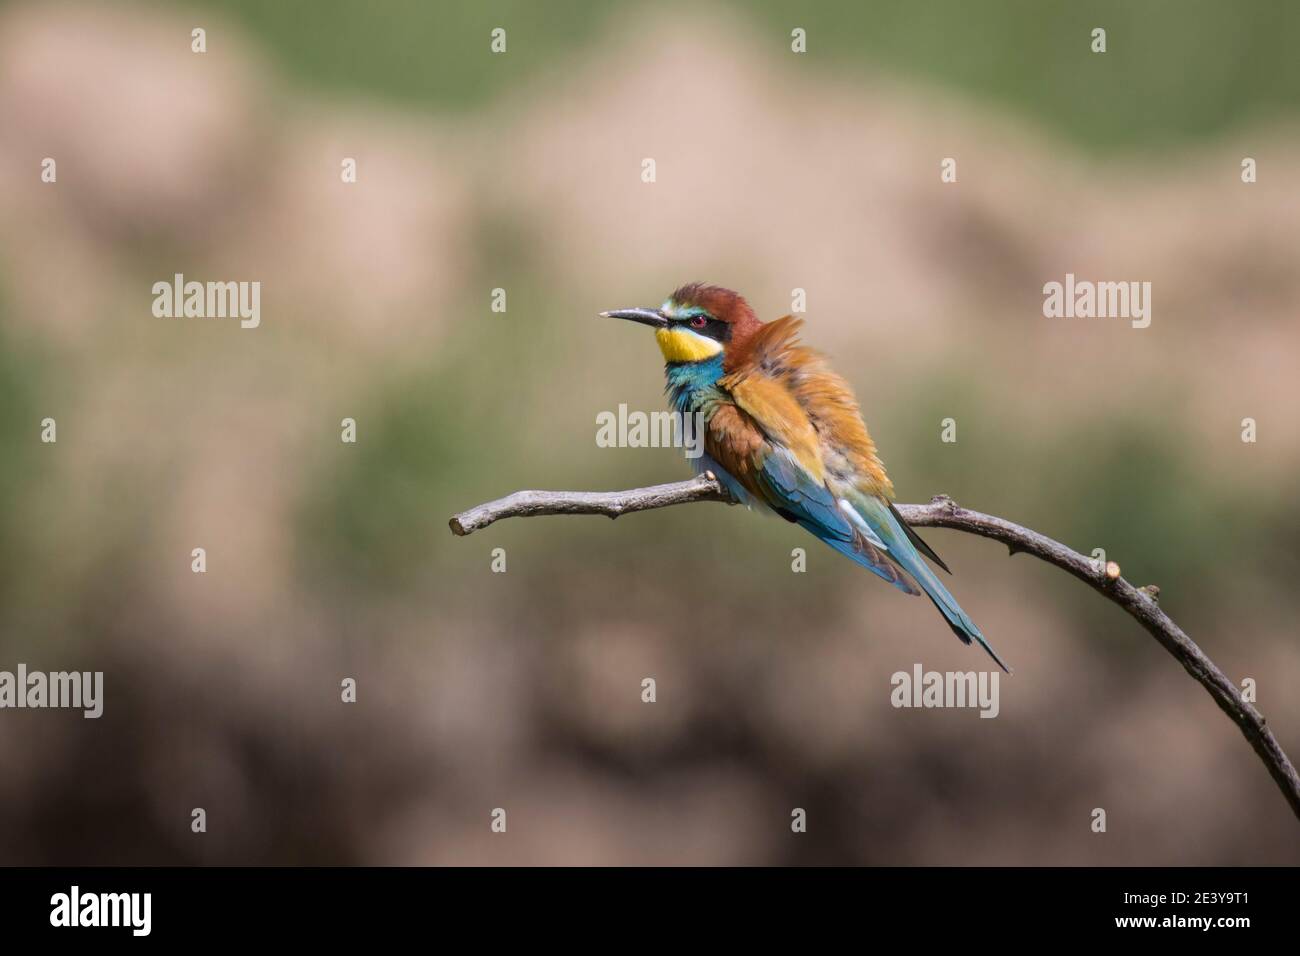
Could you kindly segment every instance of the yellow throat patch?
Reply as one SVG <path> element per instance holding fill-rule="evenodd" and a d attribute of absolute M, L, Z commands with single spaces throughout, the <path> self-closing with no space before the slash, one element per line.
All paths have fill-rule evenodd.
<path fill-rule="evenodd" d="M 691 331 L 680 327 L 655 329 L 655 336 L 665 360 L 671 363 L 700 361 L 717 355 L 723 351 L 722 344 L 713 339 L 698 335 Z"/>

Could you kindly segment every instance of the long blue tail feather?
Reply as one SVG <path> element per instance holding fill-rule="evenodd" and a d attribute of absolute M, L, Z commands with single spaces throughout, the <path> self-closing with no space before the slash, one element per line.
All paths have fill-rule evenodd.
<path fill-rule="evenodd" d="M 977 642 L 1006 673 L 1013 673 L 990 645 L 979 629 L 944 586 L 912 544 L 909 536 L 892 510 L 882 500 L 867 496 L 857 496 L 851 503 L 866 524 L 885 545 L 891 558 L 919 585 L 945 618 L 956 635 L 964 643 Z"/>

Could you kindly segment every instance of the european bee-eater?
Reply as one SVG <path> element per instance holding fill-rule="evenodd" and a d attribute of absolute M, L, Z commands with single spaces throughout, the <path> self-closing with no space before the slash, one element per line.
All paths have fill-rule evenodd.
<path fill-rule="evenodd" d="M 821 355 L 797 342 L 802 320 L 789 316 L 762 323 L 742 296 L 725 288 L 695 283 L 678 288 L 659 308 L 636 308 L 601 313 L 651 326 L 666 363 L 666 390 L 675 412 L 701 416 L 706 425 L 704 455 L 693 460 L 698 471 L 712 470 L 736 500 L 751 507 L 772 510 L 908 594 L 916 595 L 918 586 L 932 600 L 962 643 L 978 642 L 1005 671 L 1010 671 L 922 558 L 922 553 L 948 572 L 939 556 L 905 523 L 891 502 L 894 492 L 849 385 L 829 368 Z"/>

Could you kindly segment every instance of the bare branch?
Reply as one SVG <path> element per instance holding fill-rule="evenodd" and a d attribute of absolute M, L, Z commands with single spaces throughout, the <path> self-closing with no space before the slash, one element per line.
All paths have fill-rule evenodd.
<path fill-rule="evenodd" d="M 1028 553 L 1079 578 L 1131 615 L 1200 683 L 1229 718 L 1236 724 L 1270 772 L 1296 816 L 1300 819 L 1300 777 L 1257 709 L 1243 698 L 1238 688 L 1158 605 L 1158 587 L 1136 588 L 1120 576 L 1119 566 L 1109 561 L 1105 567 L 1050 538 L 1006 520 L 959 507 L 947 496 L 936 496 L 928 505 L 900 504 L 896 509 L 912 526 L 948 528 L 1000 541 L 1014 553 Z M 565 492 L 521 491 L 504 498 L 476 506 L 451 518 L 449 524 L 455 535 L 468 535 L 506 517 L 558 514 L 619 516 L 623 514 L 700 501 L 733 502 L 731 496 L 710 472 L 691 480 L 617 492 Z"/>
<path fill-rule="evenodd" d="M 731 502 L 730 495 L 710 473 L 691 480 L 617 492 L 574 492 L 520 491 L 501 499 L 476 506 L 449 519 L 450 529 L 458 536 L 468 535 L 503 518 L 561 514 L 582 515 L 603 515 L 614 519 L 623 514 L 700 501 L 714 501 Z"/>

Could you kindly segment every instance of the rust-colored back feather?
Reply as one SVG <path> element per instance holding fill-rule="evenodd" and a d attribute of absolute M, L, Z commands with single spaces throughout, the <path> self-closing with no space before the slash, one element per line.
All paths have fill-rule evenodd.
<path fill-rule="evenodd" d="M 860 408 L 848 383 L 829 368 L 821 354 L 797 342 L 803 320 L 788 316 L 766 323 L 760 323 L 738 343 L 734 337 L 725 354 L 723 387 L 735 394 L 753 379 L 769 379 L 799 404 L 820 446 L 819 464 L 831 475 L 852 484 L 867 493 L 892 498 L 894 491 L 860 413 Z"/>

